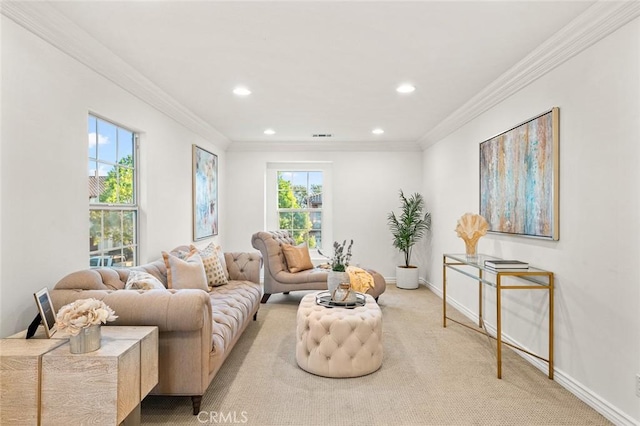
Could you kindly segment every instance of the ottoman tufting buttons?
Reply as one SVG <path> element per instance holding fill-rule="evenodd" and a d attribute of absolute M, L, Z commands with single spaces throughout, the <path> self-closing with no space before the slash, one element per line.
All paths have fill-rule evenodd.
<path fill-rule="evenodd" d="M 307 372 L 326 377 L 356 377 L 372 373 L 380 368 L 383 356 L 382 337 L 382 312 L 372 296 L 366 295 L 366 305 L 352 309 L 339 308 L 326 308 L 315 304 L 315 294 L 308 294 L 301 300 L 297 314 L 297 327 L 296 360 L 299 366 Z"/>

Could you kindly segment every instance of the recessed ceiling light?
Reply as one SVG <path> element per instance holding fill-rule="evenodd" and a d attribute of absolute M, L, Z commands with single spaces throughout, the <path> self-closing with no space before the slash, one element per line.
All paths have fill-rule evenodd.
<path fill-rule="evenodd" d="M 252 93 L 251 92 L 248 88 L 241 86 L 239 86 L 233 89 L 233 93 L 239 96 L 247 96 Z"/>
<path fill-rule="evenodd" d="M 267 135 L 274 135 L 276 133 L 275 130 L 269 128 L 269 129 L 264 130 L 264 134 Z"/>
<path fill-rule="evenodd" d="M 380 128 L 375 128 L 377 129 L 372 130 L 372 133 L 378 135 L 383 134 L 384 132 L 384 130 Z"/>
<path fill-rule="evenodd" d="M 396 90 L 397 92 L 402 93 L 410 93 L 414 91 L 415 91 L 416 87 L 411 84 L 403 84 L 399 86 L 398 86 Z"/>

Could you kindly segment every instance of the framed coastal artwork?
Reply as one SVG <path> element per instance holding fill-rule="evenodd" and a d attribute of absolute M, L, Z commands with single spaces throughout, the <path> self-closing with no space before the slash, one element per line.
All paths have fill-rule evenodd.
<path fill-rule="evenodd" d="M 218 156 L 193 144 L 193 181 L 192 185 L 193 189 L 193 237 L 194 241 L 210 237 L 218 234 L 218 210 L 219 210 L 217 193 L 218 187 Z"/>
<path fill-rule="evenodd" d="M 489 232 L 532 237 L 555 240 L 559 238 L 559 108 L 554 108 L 528 120 L 480 144 L 480 214 L 489 222 Z"/>

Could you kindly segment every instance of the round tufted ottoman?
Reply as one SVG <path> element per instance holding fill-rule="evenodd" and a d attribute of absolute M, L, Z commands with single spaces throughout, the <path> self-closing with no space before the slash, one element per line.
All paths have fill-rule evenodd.
<path fill-rule="evenodd" d="M 296 359 L 299 366 L 307 372 L 326 377 L 356 377 L 372 373 L 380 368 L 383 356 L 382 335 L 382 312 L 372 296 L 366 295 L 365 306 L 350 309 L 342 308 L 326 308 L 315 303 L 316 293 L 304 296 L 300 303 L 297 313 L 297 330 Z"/>

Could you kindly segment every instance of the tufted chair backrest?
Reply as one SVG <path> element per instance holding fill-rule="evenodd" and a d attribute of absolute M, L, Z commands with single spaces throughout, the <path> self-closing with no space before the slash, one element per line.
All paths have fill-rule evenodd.
<path fill-rule="evenodd" d="M 288 231 L 261 231 L 256 233 L 252 237 L 252 246 L 261 251 L 264 260 L 265 276 L 265 280 L 272 278 L 281 271 L 287 271 L 286 261 L 283 252 L 281 248 L 282 244 L 286 244 L 295 245 L 294 239 L 290 236 Z"/>

